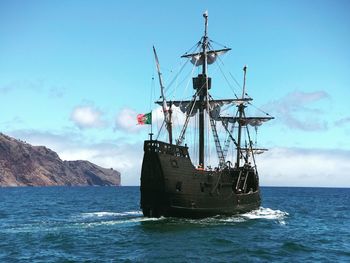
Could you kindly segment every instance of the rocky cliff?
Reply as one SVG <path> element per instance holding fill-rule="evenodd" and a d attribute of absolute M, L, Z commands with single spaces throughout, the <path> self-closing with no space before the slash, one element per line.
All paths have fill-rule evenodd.
<path fill-rule="evenodd" d="M 120 173 L 112 169 L 105 169 L 87 161 L 62 161 L 57 154 L 57 153 L 43 146 L 33 146 L 29 144 L 0 133 L 0 186 L 61 186 L 66 185 L 70 186 L 105 185 L 120 185 Z"/>

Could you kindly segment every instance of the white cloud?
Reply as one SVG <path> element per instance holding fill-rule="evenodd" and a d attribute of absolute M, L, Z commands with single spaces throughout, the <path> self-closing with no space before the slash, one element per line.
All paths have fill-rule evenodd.
<path fill-rule="evenodd" d="M 44 79 L 33 79 L 31 80 L 18 80 L 6 83 L 7 84 L 0 85 L 0 94 L 5 94 L 20 90 L 29 90 L 36 93 L 46 93 L 49 98 L 61 98 L 63 97 L 65 93 L 65 89 L 61 85 L 53 84 Z"/>
<path fill-rule="evenodd" d="M 112 168 L 122 173 L 122 185 L 139 185 L 141 167 L 142 161 L 143 147 L 143 143 L 127 143 L 120 141 L 99 143 L 85 145 L 73 146 L 72 148 L 62 147 L 57 151 L 60 157 L 65 160 L 87 160 L 102 167 L 108 168 Z"/>
<path fill-rule="evenodd" d="M 102 117 L 103 113 L 99 110 L 89 105 L 85 105 L 87 106 L 76 106 L 73 110 L 71 114 L 70 118 L 74 123 L 76 125 L 80 128 L 82 129 L 87 128 L 97 128 L 102 127 L 105 123 L 102 119 Z"/>
<path fill-rule="evenodd" d="M 134 110 L 126 107 L 127 108 L 122 108 L 117 114 L 115 121 L 115 128 L 113 129 L 127 132 L 136 133 L 142 130 L 142 126 L 138 125 L 137 124 L 137 117 L 138 113 Z"/>
<path fill-rule="evenodd" d="M 63 87 L 57 86 L 53 86 L 49 89 L 48 93 L 50 94 L 48 94 L 50 98 L 62 98 L 65 94 L 65 89 Z"/>
<path fill-rule="evenodd" d="M 278 186 L 311 186 L 334 187 L 350 187 L 350 161 L 350 151 L 332 150 L 315 150 L 296 148 L 274 148 L 257 158 L 258 168 L 260 173 L 261 185 Z"/>
<path fill-rule="evenodd" d="M 0 94 L 6 94 L 12 91 L 12 90 L 16 89 L 16 84 L 14 83 L 11 83 L 7 84 L 0 86 Z"/>
<path fill-rule="evenodd" d="M 0 122 L 0 126 L 2 129 L 3 130 L 8 130 L 13 128 L 11 127 L 15 127 L 18 124 L 25 124 L 25 122 L 22 118 L 18 116 L 15 116 L 10 119 L 6 121 L 2 122 Z"/>
<path fill-rule="evenodd" d="M 350 187 L 350 151 L 318 149 L 286 148 L 274 148 L 261 155 L 257 155 L 257 163 L 260 176 L 261 185 L 268 186 L 299 186 L 322 187 Z M 114 141 L 109 141 L 93 143 L 87 143 L 88 140 L 81 137 L 78 133 L 63 134 L 55 134 L 47 132 L 27 131 L 16 131 L 8 134 L 11 136 L 28 142 L 34 145 L 44 145 L 57 152 L 62 159 L 67 160 L 75 160 L 80 159 L 89 161 L 106 168 L 112 168 L 122 172 L 122 185 L 139 185 L 143 153 L 143 142 L 139 141 L 134 143 L 129 143 L 122 139 Z"/>
<path fill-rule="evenodd" d="M 130 108 L 126 107 L 120 110 L 117 115 L 115 121 L 115 130 L 117 130 L 129 133 L 136 133 L 141 132 L 146 130 L 144 129 L 150 126 L 146 125 L 137 125 L 137 115 L 141 113 Z M 152 110 L 152 123 L 155 131 L 157 131 L 161 128 L 164 118 L 162 107 L 159 106 Z M 172 119 L 173 127 L 177 127 L 184 124 L 185 119 L 185 115 L 181 112 L 179 108 L 174 106 L 173 108 Z M 142 113 L 148 113 L 146 111 Z"/>
<path fill-rule="evenodd" d="M 342 118 L 334 122 L 335 126 L 339 127 L 343 127 L 349 125 L 350 123 L 350 117 L 344 117 L 346 118 Z"/>
<path fill-rule="evenodd" d="M 262 107 L 263 108 L 273 115 L 275 115 L 277 120 L 288 127 L 294 129 L 306 131 L 313 131 L 326 130 L 328 129 L 327 122 L 323 119 L 324 115 L 321 109 L 317 108 L 311 108 L 310 105 L 319 101 L 326 99 L 330 97 L 325 91 L 305 92 L 295 91 L 288 94 L 279 100 L 273 101 Z"/>

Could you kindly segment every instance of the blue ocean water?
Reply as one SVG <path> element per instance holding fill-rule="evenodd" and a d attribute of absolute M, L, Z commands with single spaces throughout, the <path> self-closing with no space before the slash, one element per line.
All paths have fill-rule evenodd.
<path fill-rule="evenodd" d="M 144 218 L 139 208 L 139 187 L 63 187 L 29 188 L 0 188 L 0 262 L 239 262 L 350 262 L 350 189 L 306 188 L 278 188 L 262 187 L 263 204 L 260 209 L 239 216 L 225 217 L 220 216 L 198 220 L 167 218 Z"/>

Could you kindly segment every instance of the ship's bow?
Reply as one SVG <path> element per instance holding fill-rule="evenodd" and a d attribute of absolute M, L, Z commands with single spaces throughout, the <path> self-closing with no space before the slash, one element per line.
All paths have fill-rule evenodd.
<path fill-rule="evenodd" d="M 144 216 L 151 217 L 158 217 L 162 215 L 164 211 L 165 205 L 165 198 L 164 194 L 165 190 L 164 183 L 164 179 L 161 167 L 157 150 L 158 149 L 156 141 L 145 141 L 144 146 L 144 156 L 142 165 L 141 176 L 141 206 Z"/>

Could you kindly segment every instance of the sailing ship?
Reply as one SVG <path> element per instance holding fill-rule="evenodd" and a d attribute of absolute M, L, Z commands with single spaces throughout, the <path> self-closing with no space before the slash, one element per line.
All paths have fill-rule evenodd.
<path fill-rule="evenodd" d="M 219 56 L 229 51 L 231 48 L 213 49 L 207 33 L 208 29 L 208 15 L 206 11 L 203 15 L 205 22 L 204 35 L 197 44 L 198 50 L 194 53 L 186 54 L 181 57 L 190 60 L 195 67 L 201 67 L 200 73 L 192 79 L 194 92 L 192 99 L 167 101 L 158 58 L 155 48 L 153 47 L 159 79 L 161 93 L 160 100 L 156 101 L 162 108 L 164 119 L 162 127 L 166 128 L 168 141 L 154 139 L 151 131 L 149 139 L 144 141 L 144 154 L 141 172 L 141 208 L 145 217 L 175 217 L 200 218 L 218 215 L 231 215 L 250 211 L 259 208 L 261 201 L 258 172 L 254 155 L 267 149 L 257 148 L 250 137 L 249 126 L 256 127 L 273 118 L 267 113 L 262 117 L 246 117 L 246 108 L 251 105 L 252 98 L 248 96 L 245 89 L 247 66 L 243 68 L 244 73 L 242 95 L 227 99 L 214 99 L 210 93 L 212 81 L 208 74 L 208 65 L 213 64 Z M 197 115 L 196 121 L 198 145 L 193 146 L 198 154 L 198 162 L 191 159 L 190 152 L 185 138 L 190 119 Z M 174 142 L 172 115 L 174 107 L 178 107 L 185 115 L 184 122 L 178 137 Z M 210 128 L 216 151 L 218 163 L 213 168 L 206 160 L 206 140 L 207 142 Z M 230 116 L 219 114 L 223 106 L 233 108 L 235 113 Z M 226 134 L 224 143 L 218 134 L 219 124 Z M 234 154 L 229 158 L 227 154 L 231 144 Z M 243 133 L 247 139 L 243 142 Z"/>

